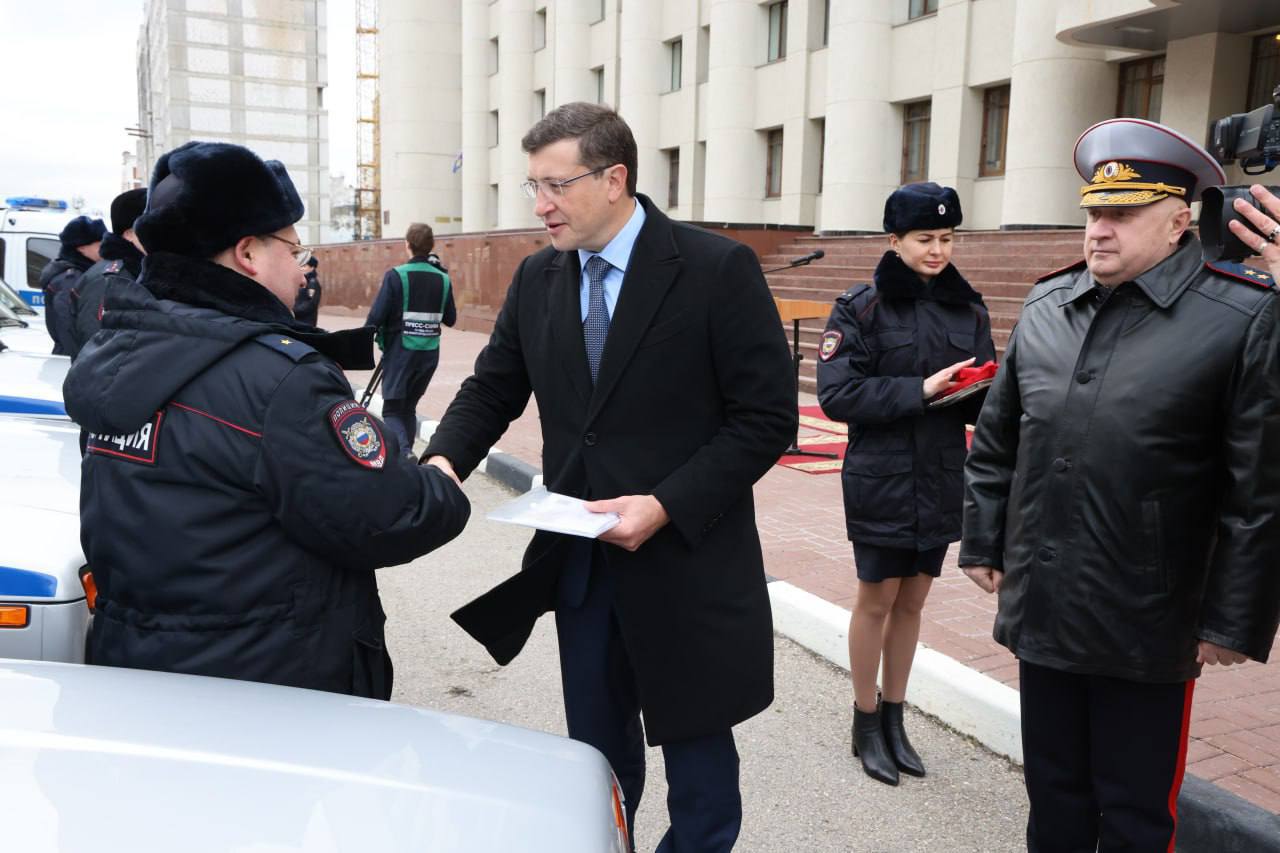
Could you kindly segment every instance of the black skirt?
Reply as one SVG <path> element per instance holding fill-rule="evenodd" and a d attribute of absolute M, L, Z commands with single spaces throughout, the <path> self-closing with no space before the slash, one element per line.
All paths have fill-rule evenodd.
<path fill-rule="evenodd" d="M 947 549 L 945 545 L 922 551 L 873 545 L 859 544 L 855 542 L 853 546 L 857 579 L 866 582 L 878 582 L 892 578 L 907 578 L 922 574 L 939 577 Z"/>

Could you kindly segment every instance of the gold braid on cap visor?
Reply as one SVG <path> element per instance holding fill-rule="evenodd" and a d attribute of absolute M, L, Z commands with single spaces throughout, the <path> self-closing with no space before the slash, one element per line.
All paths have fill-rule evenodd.
<path fill-rule="evenodd" d="M 1187 192 L 1186 188 L 1169 185 L 1162 182 L 1150 183 L 1125 181 L 1088 184 L 1081 188 L 1081 207 L 1108 205 L 1131 205 L 1144 204 L 1159 200 L 1170 195 L 1185 196 Z"/>

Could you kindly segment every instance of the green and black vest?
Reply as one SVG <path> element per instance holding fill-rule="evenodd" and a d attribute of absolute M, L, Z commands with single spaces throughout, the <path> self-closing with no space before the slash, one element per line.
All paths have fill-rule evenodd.
<path fill-rule="evenodd" d="M 448 274 L 428 262 L 412 262 L 394 267 L 401 281 L 403 299 L 401 329 L 401 344 L 405 350 L 436 350 L 439 346 L 442 319 L 448 299 L 450 283 Z"/>

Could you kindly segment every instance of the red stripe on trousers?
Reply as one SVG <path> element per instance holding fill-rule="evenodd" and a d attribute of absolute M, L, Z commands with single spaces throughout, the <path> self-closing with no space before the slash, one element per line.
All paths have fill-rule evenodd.
<path fill-rule="evenodd" d="M 1167 853 L 1174 853 L 1175 848 L 1177 821 L 1177 801 L 1181 786 L 1184 777 L 1188 747 L 1191 712 L 1195 680 L 1191 680 L 1186 683 L 1181 729 L 1179 739 L 1178 754 L 1168 801 L 1169 812 L 1173 820 L 1174 830 L 1170 837 Z"/>

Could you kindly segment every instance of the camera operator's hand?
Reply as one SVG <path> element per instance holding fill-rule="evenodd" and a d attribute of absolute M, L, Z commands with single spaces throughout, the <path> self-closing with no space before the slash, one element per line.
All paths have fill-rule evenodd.
<path fill-rule="evenodd" d="M 1233 206 L 1236 212 L 1251 223 L 1256 231 L 1247 227 L 1240 221 L 1234 219 L 1228 224 L 1231 232 L 1265 261 L 1273 278 L 1280 280 L 1280 199 L 1262 186 L 1255 184 L 1250 187 L 1250 192 L 1266 212 L 1259 211 L 1241 199 L 1236 199 Z"/>

